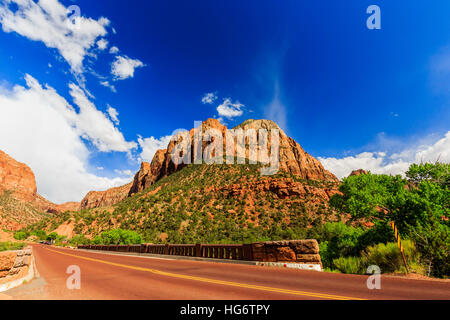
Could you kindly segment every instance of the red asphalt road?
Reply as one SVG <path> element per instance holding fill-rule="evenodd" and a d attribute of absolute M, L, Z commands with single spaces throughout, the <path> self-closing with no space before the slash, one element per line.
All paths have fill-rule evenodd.
<path fill-rule="evenodd" d="M 180 260 L 170 260 L 155 258 L 106 254 L 34 245 L 33 249 L 40 278 L 15 290 L 15 299 L 114 299 L 139 300 L 143 299 L 154 300 L 258 300 L 325 299 L 450 299 L 450 282 L 403 279 L 388 277 L 382 277 L 380 290 L 368 290 L 366 283 L 368 276 L 349 275 L 311 271 L 221 263 Z M 81 271 L 81 290 L 68 290 L 65 283 L 70 275 L 65 272 L 70 265 L 79 266 Z"/>

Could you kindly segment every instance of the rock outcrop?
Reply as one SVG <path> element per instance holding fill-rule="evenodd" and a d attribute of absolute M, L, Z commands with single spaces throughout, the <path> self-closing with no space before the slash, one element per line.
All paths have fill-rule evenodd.
<path fill-rule="evenodd" d="M 109 189 L 105 191 L 91 191 L 85 196 L 81 202 L 80 209 L 87 209 L 103 207 L 111 206 L 127 198 L 131 187 L 132 187 L 132 183 L 130 183 L 122 186 Z"/>
<path fill-rule="evenodd" d="M 157 181 L 157 180 L 161 174 L 161 170 L 164 162 L 167 150 L 158 150 L 154 156 L 151 164 L 147 162 L 143 162 L 140 169 L 134 178 L 131 188 L 129 192 L 129 197 L 147 188 Z"/>
<path fill-rule="evenodd" d="M 7 190 L 13 192 L 15 199 L 28 202 L 34 201 L 37 195 L 37 190 L 34 173 L 32 171 L 28 166 L 15 160 L 4 152 L 0 151 L 0 194 Z"/>
<path fill-rule="evenodd" d="M 37 187 L 34 173 L 26 164 L 20 163 L 4 152 L 0 150 L 0 196 L 3 200 L 0 204 L 0 227 L 9 230 L 17 230 L 37 221 L 42 218 L 41 213 L 57 214 L 69 210 L 79 210 L 79 203 L 73 202 L 62 204 L 54 204 L 37 193 Z"/>
<path fill-rule="evenodd" d="M 254 120 L 250 119 L 235 128 L 241 128 L 245 130 L 252 129 L 256 130 L 261 129 L 269 130 L 274 129 L 279 129 L 279 154 L 280 170 L 284 171 L 308 180 L 312 180 L 339 181 L 336 176 L 324 169 L 323 165 L 316 159 L 310 155 L 294 140 L 286 135 L 282 129 L 275 123 L 269 120 Z M 271 139 L 269 135 L 269 146 L 271 142 Z"/>
<path fill-rule="evenodd" d="M 308 180 L 321 180 L 337 182 L 339 181 L 334 175 L 325 169 L 319 161 L 304 151 L 300 145 L 291 138 L 288 137 L 273 121 L 267 120 L 248 120 L 233 129 L 253 130 L 263 129 L 279 129 L 279 170 L 287 172 Z M 166 150 L 159 150 L 156 154 L 151 165 L 151 177 L 147 169 L 143 185 L 147 187 L 152 183 L 183 168 L 186 164 L 175 164 L 172 160 L 172 155 L 176 146 L 180 142 L 172 140 L 169 144 Z M 225 145 L 226 139 L 227 127 L 223 125 L 216 119 L 208 119 L 202 123 L 202 132 L 204 133 L 211 129 L 218 130 L 221 134 Z M 196 152 L 194 140 L 195 129 L 190 129 L 189 134 L 191 141 L 191 159 L 193 163 Z M 210 142 L 202 141 L 201 153 L 214 141 L 214 136 Z M 269 134 L 268 141 L 268 150 L 270 150 L 271 144 L 271 139 Z M 237 156 L 236 142 L 234 148 L 234 156 Z M 246 158 L 249 158 L 249 154 L 248 147 L 245 154 Z M 248 145 L 248 139 L 244 142 Z"/>
<path fill-rule="evenodd" d="M 170 175 L 184 168 L 187 164 L 182 163 L 178 164 L 173 162 L 172 157 L 176 149 L 175 149 L 182 139 L 177 141 L 174 138 L 169 144 L 166 149 L 157 151 L 151 163 L 143 162 L 140 169 L 136 174 L 131 184 L 101 192 L 91 192 L 81 201 L 81 209 L 92 208 L 112 205 L 149 187 L 160 179 Z M 290 173 L 306 180 L 316 180 L 338 182 L 339 180 L 331 173 L 325 169 L 319 161 L 304 151 L 302 147 L 294 140 L 286 135 L 273 121 L 267 120 L 254 120 L 250 119 L 233 129 L 253 130 L 266 129 L 266 130 L 279 129 L 279 170 Z M 222 136 L 224 144 L 226 146 L 227 132 L 229 130 L 216 119 L 208 119 L 202 123 L 202 133 L 205 134 L 210 128 L 218 131 Z M 215 141 L 213 136 L 208 142 L 203 139 L 200 150 L 194 150 L 196 144 L 194 143 L 195 135 L 199 131 L 194 128 L 189 131 L 188 137 L 191 147 L 190 154 L 192 163 L 196 154 L 203 153 L 208 146 Z M 305 190 L 300 190 L 301 183 L 286 182 L 286 185 L 273 186 L 270 188 L 278 188 L 280 196 L 284 193 L 293 194 L 303 194 Z M 267 149 L 270 150 L 271 144 L 271 138 L 269 133 Z M 235 140 L 234 149 L 234 156 L 237 157 L 238 153 Z M 249 159 L 249 151 L 246 147 L 245 154 L 245 158 Z M 248 146 L 248 137 L 245 143 Z M 214 151 L 212 157 L 216 156 Z"/>
<path fill-rule="evenodd" d="M 357 176 L 367 174 L 369 173 L 367 171 L 362 169 L 359 169 L 357 170 L 352 171 L 350 175 L 348 176 Z"/>
<path fill-rule="evenodd" d="M 328 201 L 332 195 L 333 195 L 339 192 L 334 186 L 331 188 L 324 188 L 307 185 L 288 178 L 279 178 L 275 179 L 270 177 L 262 180 L 252 182 L 228 185 L 224 187 L 215 188 L 214 192 L 223 194 L 226 197 L 239 197 L 252 192 L 258 193 L 267 192 L 275 193 L 280 199 L 288 198 L 292 196 L 299 196 L 304 198 L 308 196 L 312 196 L 318 200 Z"/>

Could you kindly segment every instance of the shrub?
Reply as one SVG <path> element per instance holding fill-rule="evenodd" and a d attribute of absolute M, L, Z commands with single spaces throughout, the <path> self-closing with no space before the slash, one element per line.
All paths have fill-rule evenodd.
<path fill-rule="evenodd" d="M 396 243 L 389 243 L 385 244 L 381 243 L 376 245 L 368 247 L 363 254 L 364 259 L 366 259 L 368 265 L 378 265 L 383 273 L 392 272 L 406 272 L 401 253 Z M 417 270 L 417 266 L 420 265 L 420 255 L 413 242 L 409 240 L 402 241 L 405 256 L 409 265 L 413 265 Z"/>
<path fill-rule="evenodd" d="M 348 257 L 341 257 L 333 260 L 333 263 L 337 270 L 338 270 L 343 273 L 350 274 L 364 274 L 367 263 L 363 257 L 355 257 L 352 256 Z"/>
<path fill-rule="evenodd" d="M 40 240 L 46 240 L 47 238 L 47 233 L 43 230 L 37 230 L 31 233 L 31 234 L 35 236 Z"/>
<path fill-rule="evenodd" d="M 70 240 L 70 244 L 73 246 L 81 244 L 81 245 L 85 245 L 90 244 L 90 240 L 88 239 L 83 235 L 76 235 Z"/>
<path fill-rule="evenodd" d="M 17 240 L 22 240 L 22 241 L 27 239 L 29 236 L 29 234 L 28 233 L 23 231 L 19 231 L 14 234 L 14 238 Z"/>

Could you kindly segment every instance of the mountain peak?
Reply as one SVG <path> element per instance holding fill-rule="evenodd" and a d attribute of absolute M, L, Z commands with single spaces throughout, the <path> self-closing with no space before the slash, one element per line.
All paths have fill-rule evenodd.
<path fill-rule="evenodd" d="M 246 129 L 256 129 L 254 130 L 263 129 L 269 130 L 273 129 L 277 129 L 284 134 L 283 130 L 273 121 L 272 120 L 262 119 L 254 120 L 256 119 L 249 119 L 233 128 L 234 129 L 239 129 L 241 128 L 245 130 Z"/>

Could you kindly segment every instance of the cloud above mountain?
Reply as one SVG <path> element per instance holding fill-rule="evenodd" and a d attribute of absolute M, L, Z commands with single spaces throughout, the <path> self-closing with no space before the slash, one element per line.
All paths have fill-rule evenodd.
<path fill-rule="evenodd" d="M 334 173 L 337 177 L 341 179 L 348 176 L 353 170 L 362 169 L 370 171 L 376 174 L 404 174 L 412 163 L 416 163 L 429 162 L 433 163 L 438 161 L 447 163 L 450 162 L 450 130 L 444 136 L 431 143 L 415 145 L 406 148 L 399 152 L 390 153 L 384 152 L 363 152 L 353 156 L 349 156 L 341 158 L 329 157 L 318 157 L 326 169 Z"/>
<path fill-rule="evenodd" d="M 0 91 L 0 148 L 17 160 L 28 164 L 35 173 L 39 192 L 44 196 L 55 202 L 61 202 L 79 200 L 91 189 L 101 190 L 127 183 L 129 179 L 101 177 L 90 172 L 89 160 L 92 152 L 86 143 L 90 143 L 98 150 L 102 152 L 128 152 L 137 147 L 137 143 L 126 141 L 123 135 L 113 122 L 90 101 L 79 87 L 74 84 L 70 84 L 70 93 L 76 106 L 79 111 L 51 87 L 42 85 L 30 75 L 25 75 L 26 87 L 16 85 L 12 90 L 3 87 Z"/>

